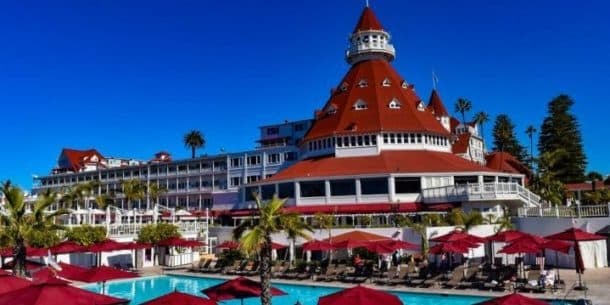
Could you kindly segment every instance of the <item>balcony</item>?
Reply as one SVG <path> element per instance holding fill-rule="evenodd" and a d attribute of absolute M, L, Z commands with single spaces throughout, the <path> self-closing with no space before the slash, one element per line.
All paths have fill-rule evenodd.
<path fill-rule="evenodd" d="M 538 207 L 520 208 L 518 210 L 518 217 L 542 217 L 565 218 L 574 218 L 597 217 L 610 217 L 610 208 L 609 204 L 603 204 L 601 205 L 590 205 L 581 206 L 583 205 L 569 206 L 557 206 L 545 208 Z"/>
<path fill-rule="evenodd" d="M 422 191 L 422 196 L 424 203 L 457 202 L 465 202 L 488 201 L 498 200 L 513 201 L 520 201 L 527 207 L 536 207 L 540 206 L 540 197 L 517 183 L 513 182 L 508 182 L 504 183 L 476 183 L 459 185 L 455 185 L 424 189 Z"/>

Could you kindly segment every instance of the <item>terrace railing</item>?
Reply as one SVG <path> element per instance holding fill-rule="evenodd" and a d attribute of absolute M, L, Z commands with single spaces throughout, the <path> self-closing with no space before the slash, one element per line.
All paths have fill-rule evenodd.
<path fill-rule="evenodd" d="M 536 207 L 540 206 L 540 197 L 530 191 L 524 187 L 515 182 L 500 182 L 498 183 L 471 183 L 423 189 L 422 192 L 423 201 L 427 203 L 465 201 L 511 200 L 517 200 L 523 202 L 528 207 Z"/>
<path fill-rule="evenodd" d="M 567 218 L 599 217 L 610 217 L 610 204 L 602 204 L 600 205 L 590 205 L 562 206 L 557 206 L 545 208 L 536 207 L 522 208 L 518 208 L 518 217 L 544 217 Z"/>

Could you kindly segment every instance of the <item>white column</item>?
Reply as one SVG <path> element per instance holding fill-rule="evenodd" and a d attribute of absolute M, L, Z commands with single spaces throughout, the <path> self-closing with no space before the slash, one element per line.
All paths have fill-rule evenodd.
<path fill-rule="evenodd" d="M 391 177 L 388 177 L 388 193 L 390 201 L 391 202 L 395 202 L 396 198 L 395 189 L 395 180 L 393 176 L 389 176 Z"/>
<path fill-rule="evenodd" d="M 362 202 L 361 201 L 361 183 L 360 179 L 356 179 L 355 182 L 356 199 L 356 203 Z"/>
<path fill-rule="evenodd" d="M 325 201 L 326 203 L 330 203 L 331 199 L 331 191 L 330 182 L 329 180 L 325 180 L 324 182 L 325 188 Z"/>
<path fill-rule="evenodd" d="M 299 182 L 294 181 L 294 189 L 295 205 L 298 205 L 300 202 L 300 186 Z"/>

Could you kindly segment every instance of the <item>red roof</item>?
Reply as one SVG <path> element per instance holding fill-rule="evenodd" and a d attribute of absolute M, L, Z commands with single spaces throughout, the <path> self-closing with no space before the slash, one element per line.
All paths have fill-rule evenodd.
<path fill-rule="evenodd" d="M 530 170 L 518 160 L 513 156 L 509 153 L 505 152 L 493 152 L 485 157 L 486 159 L 486 166 L 491 169 L 495 171 L 528 175 L 530 174 Z"/>
<path fill-rule="evenodd" d="M 316 117 L 309 131 L 305 137 L 305 141 L 337 134 L 345 134 L 364 133 L 384 131 L 423 131 L 445 135 L 450 134 L 430 111 L 419 111 L 417 107 L 421 100 L 410 86 L 402 87 L 404 80 L 391 65 L 387 60 L 378 59 L 358 62 L 352 66 L 340 84 L 341 90 L 337 90 L 326 103 L 323 109 Z M 359 101 L 366 103 L 366 109 L 355 109 L 355 104 Z M 400 104 L 400 108 L 390 108 L 389 105 L 394 99 Z M 383 86 L 385 80 L 389 81 L 389 86 Z M 328 111 L 332 107 L 334 111 Z"/>
<path fill-rule="evenodd" d="M 282 170 L 264 181 L 278 181 L 304 178 L 363 175 L 399 173 L 457 172 L 489 172 L 493 170 L 474 162 L 469 161 L 451 153 L 427 151 L 383 151 L 378 155 L 370 156 L 348 157 L 337 158 L 330 156 L 302 160 Z"/>
<path fill-rule="evenodd" d="M 463 154 L 467 153 L 469 145 L 469 143 L 471 135 L 468 133 L 463 133 L 459 135 L 458 135 L 457 139 L 452 145 L 452 149 L 453 153 L 458 154 Z"/>
<path fill-rule="evenodd" d="M 591 182 L 582 182 L 580 183 L 570 183 L 566 184 L 566 188 L 570 191 L 590 191 L 594 188 Z M 603 183 L 605 182 L 601 181 L 597 181 L 595 184 L 595 189 L 598 190 L 602 190 L 607 188 L 609 187 Z"/>
<path fill-rule="evenodd" d="M 432 90 L 432 91 L 427 108 L 428 110 L 433 111 L 433 113 L 437 116 L 449 116 L 449 114 L 444 105 L 437 91 L 436 90 Z"/>
<path fill-rule="evenodd" d="M 375 30 L 383 31 L 383 27 L 370 7 L 365 7 L 362 12 L 360 17 L 352 33 L 356 33 L 360 31 Z"/>
<path fill-rule="evenodd" d="M 95 149 L 79 150 L 64 148 L 61 153 L 60 159 L 64 158 L 68 163 L 66 168 L 75 171 L 79 171 L 85 164 L 92 163 L 99 163 L 104 157 Z M 97 156 L 98 160 L 96 161 L 91 161 L 93 156 Z"/>
<path fill-rule="evenodd" d="M 450 129 L 452 133 L 457 133 L 456 131 L 457 127 L 461 124 L 461 121 L 454 117 L 450 117 Z"/>

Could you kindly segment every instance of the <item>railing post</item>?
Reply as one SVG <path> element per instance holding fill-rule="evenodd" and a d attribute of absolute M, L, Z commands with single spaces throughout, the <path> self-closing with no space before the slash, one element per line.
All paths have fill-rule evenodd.
<path fill-rule="evenodd" d="M 556 218 L 559 218 L 559 209 L 558 205 L 553 206 L 555 207 L 555 210 Z"/>
<path fill-rule="evenodd" d="M 580 204 L 577 204 L 577 217 L 580 218 L 581 218 L 581 208 Z"/>

